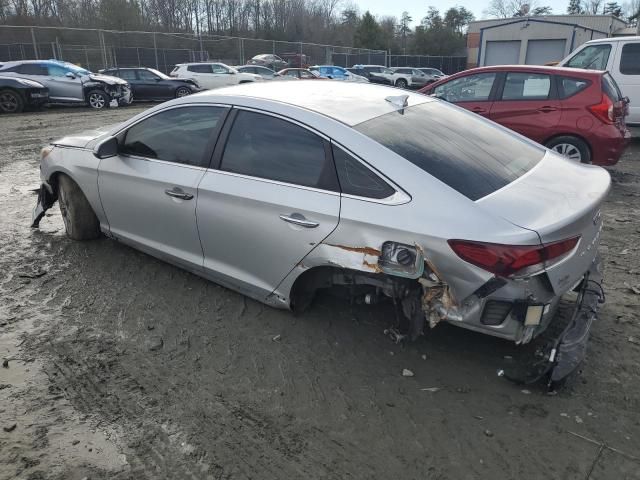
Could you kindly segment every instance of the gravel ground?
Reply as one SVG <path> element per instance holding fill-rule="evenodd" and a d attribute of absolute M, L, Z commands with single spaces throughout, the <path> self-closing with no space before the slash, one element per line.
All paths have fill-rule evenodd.
<path fill-rule="evenodd" d="M 38 182 L 38 151 L 49 139 L 126 119 L 144 106 L 96 112 L 80 109 L 61 109 L 0 118 L 0 357 L 7 360 L 0 376 L 0 479 L 311 479 L 508 479 L 640 479 L 640 317 L 640 142 L 633 144 L 619 165 L 609 169 L 614 185 L 603 212 L 606 221 L 603 240 L 607 300 L 595 325 L 586 362 L 575 382 L 553 397 L 541 388 L 516 386 L 495 374 L 515 347 L 504 342 L 442 324 L 414 343 L 397 346 L 382 334 L 392 314 L 385 306 L 352 306 L 326 295 L 301 317 L 272 309 L 108 239 L 79 243 L 67 239 L 57 207 L 49 211 L 38 231 L 28 228 Z M 401 376 L 405 368 L 415 372 L 411 378 Z"/>

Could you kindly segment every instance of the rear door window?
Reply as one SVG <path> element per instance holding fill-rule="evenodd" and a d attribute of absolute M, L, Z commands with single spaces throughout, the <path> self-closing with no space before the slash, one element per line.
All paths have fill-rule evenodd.
<path fill-rule="evenodd" d="M 192 106 L 171 109 L 160 112 L 133 125 L 126 133 L 123 144 L 120 149 L 122 154 L 138 156 L 189 165 L 207 167 L 209 162 L 206 153 L 208 143 L 225 115 L 226 109 L 219 107 Z"/>
<path fill-rule="evenodd" d="M 588 69 L 595 70 L 606 70 L 609 57 L 611 50 L 611 45 L 607 44 L 597 44 L 588 46 L 580 51 L 566 63 L 567 67 Z"/>
<path fill-rule="evenodd" d="M 549 75 L 528 73 L 509 72 L 506 76 L 505 83 L 502 95 L 502 100 L 545 100 L 550 97 L 551 89 L 551 78 Z"/>
<path fill-rule="evenodd" d="M 40 75 L 44 76 L 48 75 L 48 70 L 46 65 L 37 63 L 30 63 L 24 64 L 19 66 L 17 72 L 26 75 Z"/>
<path fill-rule="evenodd" d="M 340 147 L 333 145 L 332 150 L 335 164 L 342 193 L 362 197 L 377 199 L 381 199 L 389 197 L 395 193 L 395 190 L 370 169 Z"/>
<path fill-rule="evenodd" d="M 620 72 L 625 75 L 640 75 L 640 43 L 628 43 L 623 46 L 620 61 Z"/>
<path fill-rule="evenodd" d="M 137 80 L 136 74 L 136 70 L 119 70 L 116 75 L 121 78 L 128 81 L 133 81 Z"/>
<path fill-rule="evenodd" d="M 563 76 L 558 78 L 559 94 L 560 99 L 565 99 L 570 97 L 578 93 L 583 90 L 589 86 L 591 82 L 585 79 L 572 78 Z"/>
<path fill-rule="evenodd" d="M 335 169 L 327 158 L 323 138 L 298 125 L 276 117 L 248 111 L 239 111 L 234 122 L 225 147 L 221 163 L 222 170 L 261 178 L 305 186 L 333 190 L 338 190 Z"/>
<path fill-rule="evenodd" d="M 199 65 L 189 65 L 187 68 L 188 71 L 196 73 L 212 73 L 211 65 L 206 64 L 203 64 Z"/>
<path fill-rule="evenodd" d="M 496 73 L 482 73 L 480 74 L 470 75 L 454 79 L 435 88 L 433 93 L 439 97 L 454 103 L 469 101 L 475 102 L 482 101 L 488 101 L 496 77 Z"/>
<path fill-rule="evenodd" d="M 544 148 L 473 114 L 442 102 L 429 102 L 405 109 L 401 112 L 392 112 L 361 123 L 354 128 L 407 160 L 426 172 L 472 200 L 477 200 L 511 183 L 535 166 L 545 155 Z"/>
<path fill-rule="evenodd" d="M 608 97 L 614 102 L 622 100 L 623 96 L 615 80 L 610 74 L 607 73 L 602 76 L 602 86 L 603 90 Z"/>

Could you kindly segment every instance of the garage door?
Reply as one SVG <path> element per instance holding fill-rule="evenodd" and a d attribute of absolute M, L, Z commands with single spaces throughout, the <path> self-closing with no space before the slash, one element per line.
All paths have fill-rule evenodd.
<path fill-rule="evenodd" d="M 543 65 L 547 63 L 562 60 L 565 56 L 565 51 L 566 39 L 557 40 L 528 40 L 526 59 L 525 63 L 529 65 Z"/>
<path fill-rule="evenodd" d="M 518 64 L 520 55 L 520 41 L 486 41 L 486 51 L 484 61 L 484 66 L 498 65 Z"/>

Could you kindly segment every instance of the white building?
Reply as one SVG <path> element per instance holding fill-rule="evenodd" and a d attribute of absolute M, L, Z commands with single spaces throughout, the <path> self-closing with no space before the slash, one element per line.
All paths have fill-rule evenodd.
<path fill-rule="evenodd" d="M 543 65 L 547 63 L 561 60 L 577 47 L 590 40 L 624 34 L 627 24 L 622 20 L 612 15 L 549 15 L 543 16 L 520 17 L 474 21 L 469 24 L 467 42 L 467 67 L 510 64 L 522 64 Z"/>

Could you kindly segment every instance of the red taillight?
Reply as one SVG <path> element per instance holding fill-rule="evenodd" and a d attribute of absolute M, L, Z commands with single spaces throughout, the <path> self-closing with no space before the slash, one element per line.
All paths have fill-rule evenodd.
<path fill-rule="evenodd" d="M 593 105 L 588 107 L 591 113 L 603 122 L 609 124 L 613 124 L 615 120 L 614 113 L 614 105 L 611 99 L 605 94 L 603 94 L 600 103 Z"/>
<path fill-rule="evenodd" d="M 545 245 L 508 245 L 461 240 L 448 240 L 449 245 L 459 257 L 470 263 L 499 276 L 507 277 L 529 267 L 540 266 L 541 270 L 545 263 L 560 257 L 574 249 L 578 242 L 580 237 L 574 237 L 569 239 L 556 242 Z"/>

